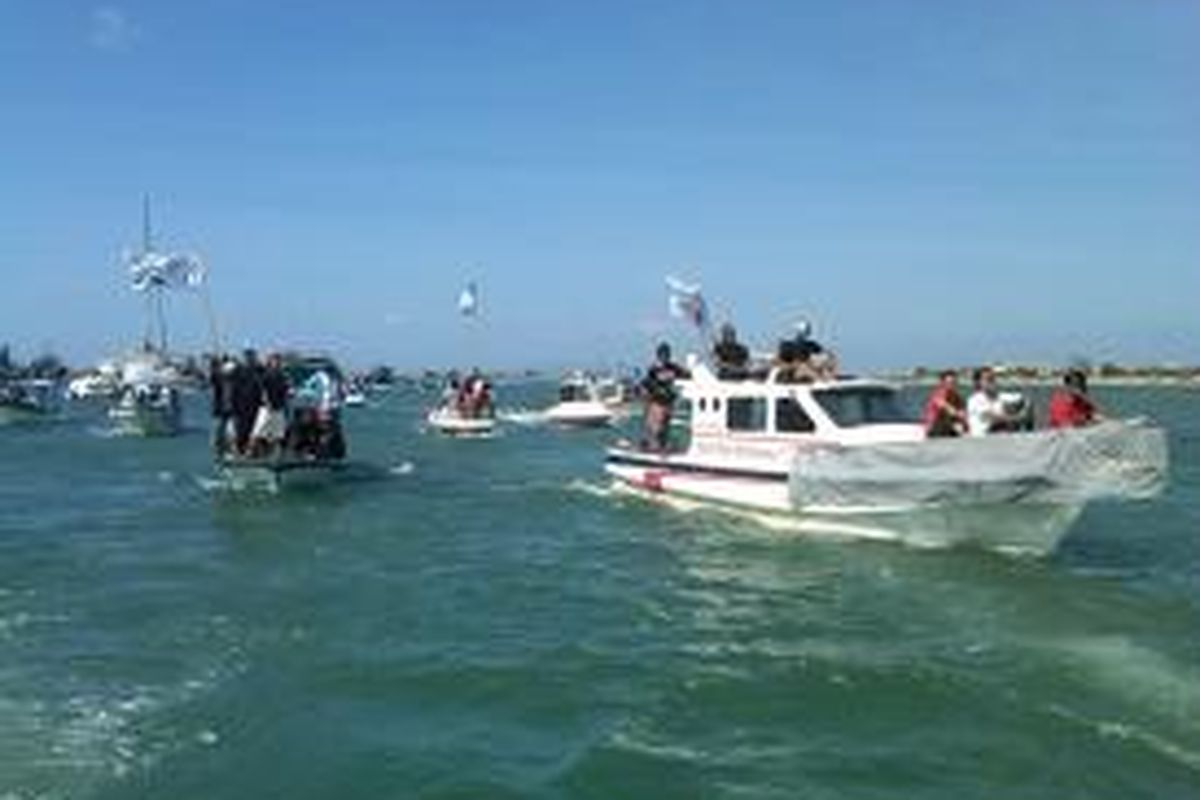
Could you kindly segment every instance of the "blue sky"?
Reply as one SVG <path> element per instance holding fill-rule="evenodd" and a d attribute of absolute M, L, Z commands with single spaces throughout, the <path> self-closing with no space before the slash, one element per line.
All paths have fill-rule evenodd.
<path fill-rule="evenodd" d="M 699 280 L 718 316 L 731 315 L 749 340 L 764 348 L 794 317 L 807 314 L 852 368 L 1001 360 L 1200 360 L 1200 3 L 1183 0 L 836 1 L 538 2 L 72 2 L 0 0 L 0 267 L 4 280 L 0 335 L 26 354 L 48 345 L 81 362 L 135 342 L 141 328 L 139 300 L 126 289 L 119 255 L 138 240 L 141 194 L 151 192 L 163 242 L 200 253 L 210 266 L 212 296 L 228 342 L 324 346 L 353 363 L 555 365 L 642 361 L 661 334 L 683 345 L 688 331 L 666 320 L 664 274 Z M 203 347 L 206 329 L 195 297 L 173 299 L 171 320 L 184 347 Z M 456 295 L 469 278 L 481 283 L 485 318 L 469 326 L 455 315 Z"/>

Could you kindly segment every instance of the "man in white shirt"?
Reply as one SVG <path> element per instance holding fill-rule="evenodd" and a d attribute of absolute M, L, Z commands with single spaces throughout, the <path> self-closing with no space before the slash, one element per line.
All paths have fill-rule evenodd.
<path fill-rule="evenodd" d="M 1013 421 L 1008 413 L 997 389 L 994 371 L 986 366 L 975 370 L 973 374 L 974 390 L 967 403 L 968 434 L 972 436 L 983 436 L 995 431 L 1008 429 Z"/>

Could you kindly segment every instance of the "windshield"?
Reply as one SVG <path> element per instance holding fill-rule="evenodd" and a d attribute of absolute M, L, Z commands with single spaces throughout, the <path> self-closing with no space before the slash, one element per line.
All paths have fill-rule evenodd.
<path fill-rule="evenodd" d="M 896 393 L 890 388 L 879 386 L 820 390 L 814 391 L 813 396 L 838 427 L 844 428 L 875 424 L 903 423 L 910 422 L 898 400 Z"/>

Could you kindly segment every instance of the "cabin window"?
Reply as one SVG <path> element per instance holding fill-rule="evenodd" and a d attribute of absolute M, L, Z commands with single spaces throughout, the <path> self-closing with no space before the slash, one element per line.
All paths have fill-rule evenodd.
<path fill-rule="evenodd" d="M 720 398 L 714 398 L 712 405 L 714 412 L 719 412 L 721 408 L 721 402 Z"/>
<path fill-rule="evenodd" d="M 788 433 L 812 433 L 815 429 L 815 425 L 809 416 L 797 400 L 789 397 L 777 399 L 775 404 L 776 422 L 776 431 Z"/>
<path fill-rule="evenodd" d="M 858 387 L 814 391 L 813 396 L 838 427 L 847 428 L 861 425 L 899 423 L 910 422 L 900 404 L 894 391 L 888 387 L 878 386 L 874 387 Z"/>
<path fill-rule="evenodd" d="M 699 402 L 699 410 L 702 412 L 706 411 L 706 401 L 704 398 L 700 398 L 698 402 Z"/>
<path fill-rule="evenodd" d="M 729 398 L 727 403 L 726 424 L 727 429 L 733 431 L 765 431 L 767 426 L 767 404 L 765 398 Z"/>

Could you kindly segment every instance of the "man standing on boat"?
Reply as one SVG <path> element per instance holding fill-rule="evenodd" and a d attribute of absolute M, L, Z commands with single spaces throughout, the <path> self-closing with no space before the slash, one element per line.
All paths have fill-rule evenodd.
<path fill-rule="evenodd" d="M 674 384 L 677 379 L 686 379 L 690 376 L 687 370 L 671 361 L 671 347 L 664 341 L 656 349 L 656 362 L 649 367 L 641 385 L 646 397 L 643 440 L 642 448 L 663 451 L 667 450 L 670 424 L 677 391 Z"/>
<path fill-rule="evenodd" d="M 271 353 L 261 377 L 262 399 L 255 421 L 252 448 L 255 456 L 264 456 L 281 455 L 287 431 L 287 422 L 286 411 L 289 392 L 288 381 L 282 369 L 282 358 L 276 353 Z"/>
<path fill-rule="evenodd" d="M 259 365 L 256 352 L 248 348 L 244 352 L 242 361 L 235 369 L 232 375 L 231 404 L 234 424 L 235 442 L 237 453 L 243 456 L 247 455 L 254 425 L 262 399 L 262 388 Z"/>

